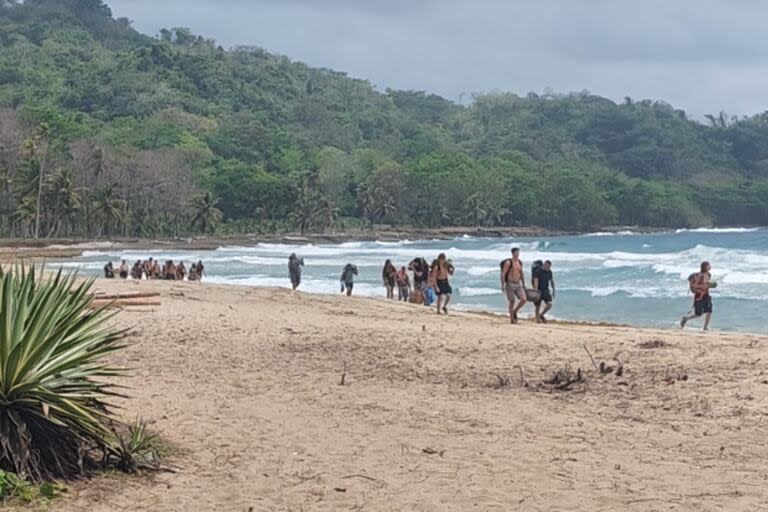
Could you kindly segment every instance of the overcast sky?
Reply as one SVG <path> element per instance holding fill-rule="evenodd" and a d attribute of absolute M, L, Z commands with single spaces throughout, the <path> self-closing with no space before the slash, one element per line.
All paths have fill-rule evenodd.
<path fill-rule="evenodd" d="M 465 101 L 473 92 L 510 91 L 521 94 L 550 88 L 557 92 L 586 90 L 620 101 L 623 97 L 662 99 L 698 118 L 723 109 L 732 114 L 751 114 L 768 110 L 768 1 L 754 0 L 161 0 L 107 0 L 116 17 L 129 17 L 139 31 L 154 35 L 163 27 L 187 26 L 197 33 L 214 38 L 223 46 L 256 45 L 315 66 L 327 67 L 369 80 L 382 90 L 387 87 L 430 91 L 458 101 L 463 93 Z"/>

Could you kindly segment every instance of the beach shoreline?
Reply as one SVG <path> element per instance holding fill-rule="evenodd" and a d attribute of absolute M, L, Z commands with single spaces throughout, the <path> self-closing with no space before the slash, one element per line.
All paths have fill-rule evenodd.
<path fill-rule="evenodd" d="M 563 231 L 532 226 L 525 227 L 472 228 L 468 227 L 441 228 L 437 229 L 417 228 L 358 230 L 322 233 L 308 233 L 262 234 L 209 237 L 204 236 L 170 239 L 115 237 L 106 240 L 84 239 L 0 239 L 0 259 L 47 258 L 62 258 L 78 256 L 88 250 L 213 250 L 223 247 L 241 246 L 248 247 L 264 243 L 277 243 L 294 245 L 317 244 L 338 244 L 352 242 L 398 242 L 408 240 L 449 240 L 460 237 L 495 238 L 549 237 L 590 234 L 590 231 Z M 610 233 L 632 232 L 637 233 L 651 233 L 664 232 L 669 230 L 641 227 L 613 226 L 599 229 L 599 232 Z"/>
<path fill-rule="evenodd" d="M 159 294 L 159 305 L 125 308 L 111 322 L 132 331 L 125 350 L 115 355 L 113 363 L 133 370 L 116 380 L 129 397 L 115 400 L 120 417 L 129 421 L 141 415 L 178 453 L 168 462 L 175 472 L 158 474 L 151 479 L 102 476 L 76 484 L 50 508 L 58 512 L 127 510 L 201 512 L 211 510 L 427 510 L 442 511 L 531 509 L 648 511 L 674 503 L 682 510 L 757 510 L 768 497 L 762 482 L 768 447 L 762 442 L 768 362 L 762 355 L 768 336 L 527 322 L 512 326 L 503 318 L 468 312 L 435 315 L 434 311 L 381 299 L 308 294 L 281 289 L 164 281 L 95 280 L 95 290 L 106 293 L 151 292 Z M 561 391 L 544 382 L 566 367 L 584 378 Z"/>

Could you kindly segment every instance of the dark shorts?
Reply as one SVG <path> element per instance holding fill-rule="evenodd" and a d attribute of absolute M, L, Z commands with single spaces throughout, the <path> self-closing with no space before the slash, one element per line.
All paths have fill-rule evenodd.
<path fill-rule="evenodd" d="M 549 290 L 545 291 L 540 291 L 540 299 L 536 301 L 535 302 L 536 306 L 542 303 L 548 304 L 553 302 L 553 299 Z"/>
<path fill-rule="evenodd" d="M 345 288 L 345 289 L 350 291 L 353 290 L 354 283 L 352 282 L 344 282 L 343 285 Z"/>
<path fill-rule="evenodd" d="M 448 295 L 452 294 L 452 288 L 447 280 L 438 280 L 436 284 L 437 284 L 437 288 L 436 292 L 438 296 L 443 295 Z"/>
<path fill-rule="evenodd" d="M 292 274 L 291 273 L 290 278 L 292 285 L 298 286 L 300 284 L 301 280 L 301 274 Z"/>
<path fill-rule="evenodd" d="M 697 316 L 701 316 L 705 314 L 712 313 L 713 309 L 711 296 L 708 295 L 698 300 L 694 300 L 694 312 Z"/>

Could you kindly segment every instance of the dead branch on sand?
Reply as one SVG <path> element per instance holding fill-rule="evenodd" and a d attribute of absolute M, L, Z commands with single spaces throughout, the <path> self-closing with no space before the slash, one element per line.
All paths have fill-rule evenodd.
<path fill-rule="evenodd" d="M 551 390 L 564 391 L 570 389 L 573 384 L 587 382 L 581 368 L 579 368 L 574 372 L 573 372 L 569 363 L 562 368 L 555 371 L 549 379 L 542 381 L 542 385 L 549 386 Z"/>

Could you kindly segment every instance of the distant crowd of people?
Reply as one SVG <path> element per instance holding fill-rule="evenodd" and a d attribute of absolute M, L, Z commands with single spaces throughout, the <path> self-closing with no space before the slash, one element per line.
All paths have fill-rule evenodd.
<path fill-rule="evenodd" d="M 176 264 L 171 260 L 167 260 L 163 264 L 151 257 L 146 260 L 138 260 L 130 267 L 126 260 L 122 260 L 116 270 L 111 261 L 104 266 L 104 277 L 108 279 L 113 279 L 117 277 L 121 279 L 146 280 L 154 279 L 159 280 L 179 280 L 198 281 L 202 280 L 205 270 L 204 266 L 201 260 L 196 263 L 192 263 L 188 269 L 182 261 Z"/>

